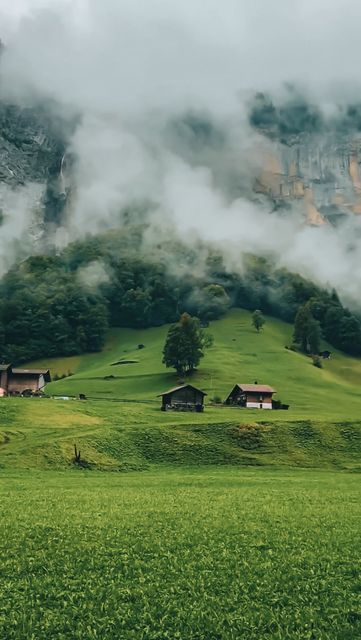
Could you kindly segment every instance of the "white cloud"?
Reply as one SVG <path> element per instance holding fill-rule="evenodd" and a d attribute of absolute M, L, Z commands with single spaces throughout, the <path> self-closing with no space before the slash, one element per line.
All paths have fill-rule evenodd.
<path fill-rule="evenodd" d="M 331 3 L 320 0 L 305 0 L 295 3 L 288 0 L 225 0 L 221 3 L 217 0 L 187 0 L 169 3 L 164 0 L 102 0 L 23 0 L 0 9 L 0 18 L 17 17 L 17 30 L 10 38 L 11 50 L 8 56 L 8 70 L 12 83 L 28 80 L 41 91 L 46 91 L 64 100 L 73 100 L 84 107 L 117 108 L 132 112 L 136 109 L 173 107 L 206 104 L 214 110 L 234 108 L 239 91 L 277 86 L 290 79 L 303 83 L 318 93 L 341 81 L 359 84 L 357 64 L 361 51 L 358 25 L 361 17 L 361 5 L 355 0 L 335 0 Z"/>
<path fill-rule="evenodd" d="M 251 183 L 259 158 L 250 151 L 255 140 L 244 121 L 244 103 L 253 91 L 265 88 L 279 93 L 284 82 L 292 81 L 301 86 L 331 113 L 335 102 L 361 97 L 358 63 L 361 53 L 359 31 L 361 4 L 355 0 L 305 0 L 294 2 L 287 0 L 187 0 L 172 2 L 165 0 L 21 0 L 10 6 L 0 6 L 0 20 L 6 27 L 8 47 L 2 66 L 2 94 L 20 99 L 34 94 L 51 96 L 64 105 L 71 105 L 84 116 L 71 142 L 71 150 L 77 157 L 71 215 L 68 224 L 69 237 L 121 224 L 121 209 L 132 203 L 147 200 L 154 203 L 154 225 L 161 218 L 178 230 L 184 239 L 199 236 L 224 245 L 227 258 L 234 268 L 240 249 L 262 253 L 277 251 L 280 262 L 324 283 L 338 284 L 357 300 L 361 252 L 358 241 L 354 250 L 349 251 L 350 229 L 307 229 L 294 218 L 271 216 L 258 204 L 237 196 L 231 197 L 220 185 L 222 173 L 234 171 L 240 183 Z M 223 127 L 228 137 L 223 149 L 195 159 L 170 146 L 164 133 L 165 122 L 187 110 L 205 110 Z"/>

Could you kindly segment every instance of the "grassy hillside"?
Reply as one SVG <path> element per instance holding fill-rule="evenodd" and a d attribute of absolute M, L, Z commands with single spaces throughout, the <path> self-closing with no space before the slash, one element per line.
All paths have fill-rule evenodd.
<path fill-rule="evenodd" d="M 251 382 L 255 380 L 273 385 L 283 401 L 291 404 L 290 411 L 258 411 L 207 405 L 203 414 L 161 412 L 157 394 L 179 382 L 174 373 L 167 371 L 161 363 L 161 353 L 166 331 L 165 327 L 143 331 L 127 330 L 113 331 L 103 352 L 75 358 L 29 364 L 50 365 L 54 372 L 73 370 L 75 375 L 48 385 L 48 393 L 77 395 L 80 391 L 100 400 L 22 399 L 3 399 L 0 403 L 0 465 L 7 467 L 48 468 L 71 468 L 74 444 L 81 448 L 83 458 L 90 468 L 113 469 L 145 469 L 152 465 L 175 464 L 218 464 L 285 465 L 359 469 L 361 448 L 361 395 L 359 391 L 361 376 L 361 362 L 338 353 L 320 369 L 314 367 L 309 358 L 285 349 L 284 345 L 290 342 L 291 326 L 268 318 L 264 331 L 259 335 L 251 328 L 249 313 L 236 311 L 209 327 L 216 340 L 192 380 L 209 394 L 208 399 L 217 393 L 224 398 L 235 382 Z M 132 364 L 111 365 L 121 359 L 134 360 Z M 136 349 L 140 343 L 146 346 L 142 349 Z"/>
<path fill-rule="evenodd" d="M 300 417 L 342 419 L 358 418 L 361 408 L 361 361 L 335 351 L 331 360 L 323 362 L 323 369 L 316 369 L 309 358 L 284 348 L 291 343 L 292 326 L 283 322 L 269 318 L 262 332 L 258 335 L 251 325 L 250 314 L 245 311 L 235 310 L 224 319 L 212 323 L 209 330 L 214 335 L 214 346 L 208 350 L 199 370 L 192 378 L 192 382 L 208 393 L 208 402 L 215 394 L 224 399 L 236 382 L 251 382 L 256 381 L 274 386 L 283 402 L 291 405 L 291 411 L 272 415 L 276 419 L 292 419 Z M 74 395 L 84 393 L 92 397 L 131 400 L 147 400 L 158 404 L 156 396 L 179 382 L 174 372 L 166 369 L 162 363 L 162 353 L 167 327 L 144 330 L 119 329 L 111 332 L 106 347 L 102 353 L 62 359 L 36 362 L 28 365 L 50 366 L 53 374 L 71 371 L 74 375 L 48 385 L 47 393 Z M 122 360 L 134 362 L 127 364 L 111 365 Z M 145 344 L 145 349 L 137 349 L 138 344 Z"/>

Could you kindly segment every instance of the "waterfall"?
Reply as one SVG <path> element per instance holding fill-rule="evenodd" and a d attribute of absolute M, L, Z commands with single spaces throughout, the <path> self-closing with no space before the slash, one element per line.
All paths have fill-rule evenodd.
<path fill-rule="evenodd" d="M 66 153 L 64 153 L 62 157 L 60 168 L 59 179 L 59 191 L 60 195 L 66 195 L 66 190 L 64 172 L 63 172 L 65 157 L 66 157 Z"/>

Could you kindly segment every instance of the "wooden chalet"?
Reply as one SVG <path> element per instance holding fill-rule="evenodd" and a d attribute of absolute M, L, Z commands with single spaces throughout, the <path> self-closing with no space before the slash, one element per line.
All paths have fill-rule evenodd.
<path fill-rule="evenodd" d="M 224 404 L 231 406 L 237 406 L 247 408 L 268 409 L 272 409 L 272 400 L 273 394 L 277 392 L 271 387 L 267 385 L 261 385 L 256 383 L 254 384 L 236 384 L 226 399 Z"/>
<path fill-rule="evenodd" d="M 171 389 L 157 396 L 162 398 L 161 410 L 164 411 L 170 410 L 203 412 L 204 408 L 204 398 L 207 394 L 200 390 L 189 384 L 185 384 Z"/>
<path fill-rule="evenodd" d="M 50 371 L 47 369 L 27 369 L 14 367 L 10 364 L 0 365 L 0 396 L 9 395 L 18 395 L 25 394 L 30 395 L 40 393 L 47 383 L 51 381 Z"/>

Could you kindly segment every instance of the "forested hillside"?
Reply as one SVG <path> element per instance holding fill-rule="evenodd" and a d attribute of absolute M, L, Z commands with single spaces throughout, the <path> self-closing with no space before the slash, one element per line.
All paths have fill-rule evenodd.
<path fill-rule="evenodd" d="M 361 355 L 361 335 L 359 319 L 344 308 L 335 292 L 323 290 L 300 276 L 276 267 L 271 261 L 250 255 L 242 256 L 243 269 L 236 272 L 227 271 L 222 254 L 199 243 L 191 248 L 178 241 L 172 242 L 170 266 L 169 244 L 159 245 L 157 254 L 145 251 L 141 254 L 141 228 L 130 226 L 124 230 L 88 238 L 71 244 L 58 255 L 36 256 L 29 258 L 10 270 L 0 282 L 0 335 L 2 360 L 20 362 L 36 358 L 69 355 L 102 349 L 108 327 L 123 327 L 144 328 L 177 321 L 181 313 L 186 311 L 199 317 L 203 324 L 221 317 L 230 307 L 259 310 L 289 322 L 293 321 L 299 307 L 311 299 L 314 318 L 320 323 L 324 336 L 332 345 L 354 355 Z M 202 269 L 198 268 L 202 259 Z"/>

